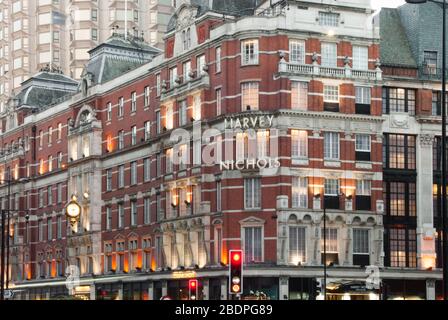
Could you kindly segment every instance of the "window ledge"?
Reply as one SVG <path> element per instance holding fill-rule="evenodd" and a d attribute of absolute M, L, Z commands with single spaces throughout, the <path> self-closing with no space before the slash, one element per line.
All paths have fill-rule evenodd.
<path fill-rule="evenodd" d="M 294 158 L 293 156 L 292 161 L 292 165 L 304 165 L 308 166 L 309 164 L 309 159 L 307 158 Z"/>
<path fill-rule="evenodd" d="M 372 163 L 370 162 L 360 161 L 356 161 L 355 165 L 356 169 L 372 169 Z"/>
<path fill-rule="evenodd" d="M 341 161 L 339 160 L 324 160 L 324 166 L 327 167 L 339 167 L 337 168 L 341 167 Z"/>

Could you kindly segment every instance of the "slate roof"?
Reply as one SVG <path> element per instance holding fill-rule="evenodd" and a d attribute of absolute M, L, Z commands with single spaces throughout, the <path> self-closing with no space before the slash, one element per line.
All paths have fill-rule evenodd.
<path fill-rule="evenodd" d="M 416 68 L 418 67 L 411 50 L 410 44 L 403 26 L 397 9 L 389 8 L 383 8 L 380 12 L 380 48 L 381 64 L 387 66 L 392 66 Z"/>
<path fill-rule="evenodd" d="M 62 74 L 46 71 L 42 71 L 22 83 L 22 88 L 20 92 L 17 96 L 20 100 L 19 105 L 25 105 L 38 108 L 40 109 L 48 107 L 68 98 L 76 92 L 78 86 L 78 82 Z"/>
<path fill-rule="evenodd" d="M 83 73 L 83 76 L 88 73 L 92 76 L 93 85 L 105 83 L 150 61 L 156 55 L 161 54 L 160 50 L 147 44 L 139 39 L 128 37 L 128 39 L 124 39 L 124 36 L 115 34 L 104 43 L 89 51 L 91 57 Z"/>

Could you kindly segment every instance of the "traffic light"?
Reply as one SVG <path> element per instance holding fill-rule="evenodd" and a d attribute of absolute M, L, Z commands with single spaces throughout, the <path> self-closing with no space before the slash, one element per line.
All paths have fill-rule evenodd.
<path fill-rule="evenodd" d="M 189 300 L 197 300 L 198 292 L 198 281 L 195 279 L 191 279 L 193 280 L 189 280 Z"/>
<path fill-rule="evenodd" d="M 242 294 L 243 290 L 243 254 L 242 250 L 230 250 L 229 278 L 229 284 L 230 294 Z"/>

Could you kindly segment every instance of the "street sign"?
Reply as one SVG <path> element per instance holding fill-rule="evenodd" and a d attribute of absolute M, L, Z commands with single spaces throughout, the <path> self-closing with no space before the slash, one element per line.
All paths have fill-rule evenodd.
<path fill-rule="evenodd" d="M 12 299 L 14 295 L 14 292 L 11 290 L 5 290 L 4 293 L 4 298 L 7 299 Z"/>

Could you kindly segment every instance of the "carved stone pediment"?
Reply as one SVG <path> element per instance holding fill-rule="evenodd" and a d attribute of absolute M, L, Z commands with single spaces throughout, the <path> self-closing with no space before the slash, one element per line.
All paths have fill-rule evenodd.
<path fill-rule="evenodd" d="M 179 30 L 183 29 L 194 24 L 195 19 L 197 15 L 198 8 L 194 6 L 188 5 L 184 5 L 180 10 L 177 15 L 177 22 L 176 29 Z"/>
<path fill-rule="evenodd" d="M 242 225 L 261 225 L 265 224 L 266 221 L 262 219 L 252 216 L 251 216 L 238 222 Z"/>

